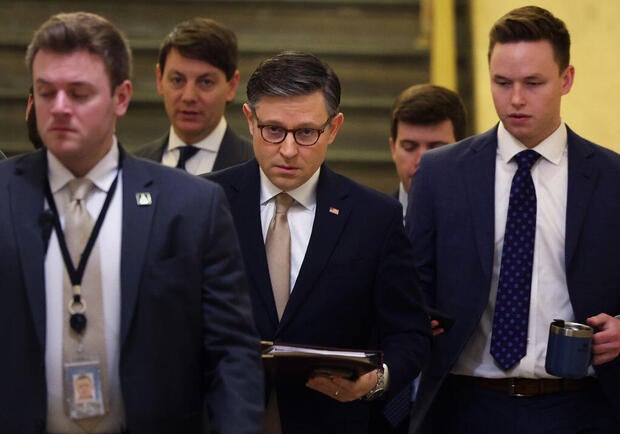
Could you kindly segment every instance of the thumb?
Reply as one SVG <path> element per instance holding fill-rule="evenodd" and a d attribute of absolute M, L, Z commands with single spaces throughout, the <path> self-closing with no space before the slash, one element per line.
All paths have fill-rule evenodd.
<path fill-rule="evenodd" d="M 602 313 L 588 318 L 587 319 L 587 324 L 591 326 L 596 328 L 600 328 L 605 324 L 609 317 L 609 315 Z"/>

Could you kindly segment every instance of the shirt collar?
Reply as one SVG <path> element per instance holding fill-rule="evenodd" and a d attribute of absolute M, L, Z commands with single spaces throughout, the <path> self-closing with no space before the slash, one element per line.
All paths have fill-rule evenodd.
<path fill-rule="evenodd" d="M 305 183 L 295 189 L 286 192 L 297 202 L 310 211 L 316 207 L 316 193 L 319 175 L 320 175 L 320 167 Z M 259 167 L 261 183 L 260 203 L 263 205 L 269 201 L 278 194 L 283 191 L 272 183 L 262 169 Z"/>
<path fill-rule="evenodd" d="M 200 149 L 212 152 L 217 153 L 227 128 L 227 122 L 223 115 L 218 124 L 212 132 L 204 138 L 198 142 L 191 145 Z M 170 129 L 168 144 L 168 149 L 169 151 L 188 145 L 181 140 L 174 130 L 172 125 Z"/>
<path fill-rule="evenodd" d="M 565 123 L 561 122 L 559 127 L 550 135 L 536 146 L 534 150 L 538 152 L 544 158 L 548 161 L 556 165 L 560 164 L 561 159 L 567 145 L 567 129 Z M 500 121 L 497 132 L 498 152 L 502 161 L 509 163 L 516 154 L 524 150 L 528 149 L 506 130 Z"/>
<path fill-rule="evenodd" d="M 119 153 L 117 138 L 114 136 L 112 145 L 110 149 L 104 156 L 84 177 L 92 181 L 97 188 L 105 192 L 108 191 L 116 175 L 118 165 Z M 48 174 L 51 191 L 54 194 L 60 190 L 70 181 L 76 177 L 49 151 L 47 152 L 48 166 Z"/>

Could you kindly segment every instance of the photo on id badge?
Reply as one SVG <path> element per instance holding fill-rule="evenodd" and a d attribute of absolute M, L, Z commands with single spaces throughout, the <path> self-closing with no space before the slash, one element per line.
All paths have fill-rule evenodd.
<path fill-rule="evenodd" d="M 65 364 L 65 370 L 66 394 L 69 410 L 69 416 L 73 419 L 82 419 L 104 415 L 105 411 L 103 403 L 101 385 L 101 378 L 99 364 L 85 363 Z"/>

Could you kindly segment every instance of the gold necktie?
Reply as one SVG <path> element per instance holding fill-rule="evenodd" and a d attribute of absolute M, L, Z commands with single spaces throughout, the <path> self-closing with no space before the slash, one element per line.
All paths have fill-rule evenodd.
<path fill-rule="evenodd" d="M 65 275 L 63 308 L 65 309 L 63 317 L 63 362 L 76 360 L 85 355 L 99 358 L 101 373 L 101 385 L 106 413 L 109 409 L 107 400 L 108 394 L 105 345 L 105 335 L 101 281 L 100 256 L 97 242 L 90 253 L 81 284 L 81 296 L 87 307 L 84 313 L 87 318 L 87 325 L 81 336 L 69 327 L 70 314 L 68 310 L 69 303 L 73 296 L 72 284 L 66 272 Z M 86 207 L 86 197 L 93 188 L 92 182 L 85 178 L 76 178 L 68 183 L 71 197 L 68 209 L 65 215 L 65 225 L 64 232 L 67 244 L 74 266 L 77 268 L 86 244 L 91 234 L 94 222 Z M 73 421 L 89 433 L 103 418 L 100 416 Z"/>
<path fill-rule="evenodd" d="M 267 257 L 270 278 L 279 320 L 281 319 L 290 295 L 290 269 L 291 241 L 287 213 L 294 201 L 292 197 L 286 193 L 281 193 L 276 196 L 276 208 L 274 216 L 270 223 L 267 233 L 265 245 Z"/>

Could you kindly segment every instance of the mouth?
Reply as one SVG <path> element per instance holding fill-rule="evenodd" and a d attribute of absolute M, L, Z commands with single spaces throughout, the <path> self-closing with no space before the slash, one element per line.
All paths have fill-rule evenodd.
<path fill-rule="evenodd" d="M 73 132 L 75 131 L 71 128 L 67 126 L 53 126 L 49 128 L 49 131 L 53 133 L 61 133 L 61 134 Z"/>
<path fill-rule="evenodd" d="M 275 165 L 275 167 L 277 170 L 286 174 L 291 174 L 297 171 L 299 169 L 293 166 L 283 165 Z"/>
<path fill-rule="evenodd" d="M 180 111 L 178 112 L 180 116 L 185 117 L 198 117 L 200 114 L 200 112 L 194 111 L 184 110 L 186 111 Z"/>
<path fill-rule="evenodd" d="M 508 115 L 508 117 L 509 119 L 517 122 L 523 121 L 531 118 L 531 116 L 521 113 L 512 113 Z"/>

